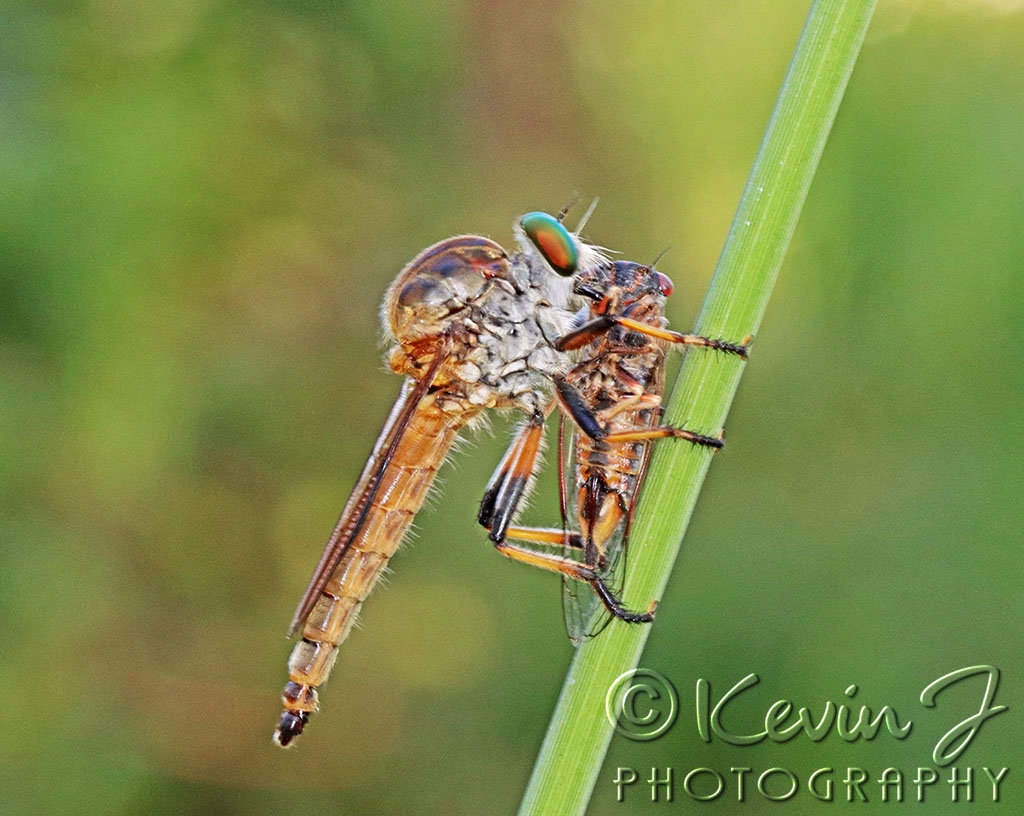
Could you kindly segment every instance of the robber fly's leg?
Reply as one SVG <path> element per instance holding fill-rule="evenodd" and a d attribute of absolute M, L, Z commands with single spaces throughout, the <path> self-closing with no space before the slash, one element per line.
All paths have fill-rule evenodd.
<path fill-rule="evenodd" d="M 504 545 L 507 539 L 522 541 L 553 547 L 565 547 L 575 550 L 583 551 L 582 536 L 577 532 L 553 528 L 513 527 L 506 528 L 505 538 L 498 542 Z M 527 549 L 511 545 L 507 545 L 513 549 Z"/>
<path fill-rule="evenodd" d="M 524 497 L 537 465 L 542 442 L 543 428 L 546 416 L 553 407 L 554 402 L 543 412 L 532 415 L 514 439 L 487 486 L 478 511 L 478 520 L 489 532 L 490 539 L 496 542 L 504 540 L 508 533 L 508 529 Z"/>
<path fill-rule="evenodd" d="M 683 429 L 670 426 L 660 426 L 653 428 L 635 431 L 616 432 L 605 436 L 602 441 L 610 443 L 651 440 L 666 438 L 683 439 L 699 446 L 717 449 L 724 447 L 724 440 L 721 436 L 713 437 L 700 434 Z"/>
<path fill-rule="evenodd" d="M 555 377 L 554 382 L 559 403 L 581 431 L 593 440 L 610 443 L 651 440 L 662 438 L 674 438 L 683 439 L 697 445 L 714 448 L 721 448 L 724 444 L 722 438 L 709 436 L 683 429 L 669 426 L 660 426 L 632 431 L 608 433 L 602 424 L 599 416 L 589 406 L 581 393 L 573 385 L 563 378 Z M 636 397 L 636 407 L 642 407 L 644 402 L 653 402 L 652 398 Z M 655 407 L 659 403 L 655 402 L 648 407 Z"/>
<path fill-rule="evenodd" d="M 653 621 L 656 602 L 652 602 L 646 612 L 636 612 L 625 607 L 594 569 L 579 562 L 555 554 L 539 552 L 505 542 L 495 543 L 497 551 L 514 560 L 557 573 L 569 578 L 590 584 L 599 598 L 612 615 L 624 621 L 632 623 L 646 623 Z M 557 534 L 560 540 L 563 531 L 551 531 Z"/>
<path fill-rule="evenodd" d="M 580 348 L 607 332 L 614 326 L 619 326 L 649 337 L 681 345 L 698 346 L 733 354 L 745 359 L 748 355 L 749 346 L 753 338 L 749 335 L 739 344 L 693 334 L 685 334 L 648 325 L 629 318 L 611 314 L 603 314 L 558 339 L 554 345 L 558 351 L 568 351 Z"/>
<path fill-rule="evenodd" d="M 749 352 L 749 346 L 753 339 L 752 335 L 747 335 L 741 343 L 737 344 L 718 339 L 705 337 L 700 335 L 679 333 L 670 330 L 651 327 L 631 320 L 627 318 L 617 318 L 616 322 L 629 329 L 640 331 L 649 336 L 682 345 L 703 347 L 739 356 L 743 359 L 747 359 Z"/>
<path fill-rule="evenodd" d="M 641 613 L 625 608 L 622 603 L 608 587 L 602 578 L 598 577 L 591 581 L 591 585 L 601 601 L 613 616 L 628 623 L 649 623 L 653 621 L 657 605 L 657 601 L 652 601 L 646 612 Z"/>

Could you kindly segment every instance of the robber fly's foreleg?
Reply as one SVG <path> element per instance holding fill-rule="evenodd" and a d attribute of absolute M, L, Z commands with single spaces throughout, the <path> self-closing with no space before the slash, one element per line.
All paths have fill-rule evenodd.
<path fill-rule="evenodd" d="M 602 423 L 603 419 L 626 410 L 660 407 L 660 397 L 642 392 L 620 402 L 610 412 L 594 412 L 578 389 L 562 377 L 556 377 L 554 381 L 558 401 L 563 409 L 583 433 L 593 440 L 611 444 L 623 442 L 652 440 L 664 438 L 683 439 L 699 446 L 718 449 L 724 446 L 722 436 L 710 436 L 671 426 L 665 425 L 626 431 L 608 432 Z M 620 366 L 619 375 L 624 382 L 628 375 Z"/>
<path fill-rule="evenodd" d="M 553 346 L 560 351 L 569 351 L 581 348 L 600 336 L 607 334 L 612 327 L 617 326 L 642 334 L 648 337 L 681 345 L 702 347 L 737 355 L 744 359 L 748 356 L 749 345 L 753 337 L 748 335 L 740 344 L 693 334 L 686 334 L 653 326 L 622 316 L 611 314 L 603 314 L 557 339 Z"/>

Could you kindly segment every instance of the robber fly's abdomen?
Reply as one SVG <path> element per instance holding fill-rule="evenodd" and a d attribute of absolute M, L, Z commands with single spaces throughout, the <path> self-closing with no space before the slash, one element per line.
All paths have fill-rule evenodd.
<path fill-rule="evenodd" d="M 282 696 L 284 711 L 275 739 L 282 745 L 287 745 L 301 733 L 310 713 L 317 709 L 317 688 L 328 680 L 338 649 L 355 624 L 361 604 L 370 593 L 399 546 L 413 518 L 422 505 L 437 472 L 458 433 L 479 408 L 456 413 L 442 411 L 432 399 L 423 402 L 411 419 L 402 439 L 383 471 L 381 485 L 367 511 L 365 523 L 338 564 L 301 629 L 301 639 L 295 646 L 288 662 L 289 678 Z"/>

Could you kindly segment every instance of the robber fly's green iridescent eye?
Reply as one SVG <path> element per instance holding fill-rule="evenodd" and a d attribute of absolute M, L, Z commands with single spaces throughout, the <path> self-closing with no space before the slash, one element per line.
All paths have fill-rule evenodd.
<path fill-rule="evenodd" d="M 576 272 L 579 262 L 579 245 L 577 240 L 559 220 L 549 214 L 541 212 L 532 212 L 521 217 L 520 226 L 548 263 L 561 276 L 569 276 Z"/>

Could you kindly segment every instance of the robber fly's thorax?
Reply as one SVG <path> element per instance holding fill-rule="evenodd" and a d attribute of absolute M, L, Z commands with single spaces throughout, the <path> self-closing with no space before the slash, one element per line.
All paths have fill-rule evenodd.
<path fill-rule="evenodd" d="M 522 251 L 510 257 L 497 243 L 477 236 L 457 236 L 426 249 L 405 268 L 388 290 L 384 310 L 385 328 L 396 341 L 388 354 L 391 369 L 417 378 L 429 366 L 435 354 L 442 353 L 447 358 L 435 378 L 436 385 L 450 386 L 451 396 L 463 398 L 472 405 L 487 408 L 517 407 L 530 412 L 540 409 L 538 381 L 567 367 L 568 359 L 550 346 L 569 323 L 568 301 L 572 284 L 549 273 L 538 274 L 537 260 Z"/>

